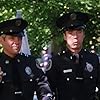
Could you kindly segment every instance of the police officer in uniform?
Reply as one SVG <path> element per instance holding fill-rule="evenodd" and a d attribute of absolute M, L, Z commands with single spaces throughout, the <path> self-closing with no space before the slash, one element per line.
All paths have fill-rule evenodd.
<path fill-rule="evenodd" d="M 85 33 L 84 31 L 86 28 L 86 24 L 89 20 L 90 18 L 88 14 L 87 13 L 77 12 L 69 12 L 58 18 L 56 22 L 57 27 L 63 30 L 63 35 L 65 44 L 65 48 L 59 53 L 58 54 L 53 56 L 52 59 L 52 66 L 50 70 L 48 71 L 47 72 L 48 79 L 51 85 L 51 89 L 55 92 L 56 100 L 95 100 L 99 98 L 100 98 L 100 92 L 99 94 L 100 84 L 100 69 L 99 60 L 97 55 L 92 53 L 87 50 L 83 49 L 82 45 L 85 37 Z M 96 92 L 95 90 L 96 88 Z"/>
<path fill-rule="evenodd" d="M 27 26 L 28 24 L 26 20 L 20 18 L 9 20 L 0 23 L 0 43 L 1 43 L 3 47 L 3 51 L 0 55 L 0 100 L 33 100 L 33 95 L 35 90 L 37 92 L 38 100 L 51 100 L 52 98 L 52 93 L 49 87 L 49 83 L 47 82 L 47 78 L 44 74 L 42 70 L 37 67 L 35 61 L 35 57 L 31 56 L 28 56 L 21 53 L 19 55 L 20 47 L 21 49 L 22 38 L 24 35 L 24 31 L 23 31 Z"/>

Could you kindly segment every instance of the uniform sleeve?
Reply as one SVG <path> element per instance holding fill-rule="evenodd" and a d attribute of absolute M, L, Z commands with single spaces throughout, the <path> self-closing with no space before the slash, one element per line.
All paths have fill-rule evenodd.
<path fill-rule="evenodd" d="M 98 63 L 98 72 L 97 85 L 97 98 L 99 98 L 99 100 L 100 100 L 100 56 L 97 58 L 99 58 L 98 61 L 97 65 Z"/>
<path fill-rule="evenodd" d="M 52 96 L 53 98 L 52 92 L 49 86 L 49 84 L 47 80 L 47 77 L 44 75 L 40 75 L 42 76 L 36 79 L 37 83 L 37 91 L 36 89 L 39 100 L 52 100 Z"/>
<path fill-rule="evenodd" d="M 58 86 L 57 81 L 59 77 L 58 76 L 59 73 L 58 70 L 59 69 L 57 64 L 59 64 L 57 63 L 61 61 L 58 60 L 58 56 L 56 55 L 57 56 L 53 56 L 52 59 L 52 64 L 51 69 L 46 72 L 46 74 L 48 78 L 49 84 L 50 82 L 50 87 L 53 92 L 54 97 L 58 98 L 57 97 L 57 90 Z"/>
<path fill-rule="evenodd" d="M 31 71 L 30 77 L 33 78 L 34 82 L 33 80 L 33 85 L 35 86 L 35 90 L 38 98 L 38 100 L 52 100 L 52 95 L 53 97 L 52 92 L 49 86 L 48 80 L 46 76 L 42 70 L 42 69 L 37 66 L 36 63 L 36 57 L 30 56 L 32 57 L 29 57 L 27 61 L 30 61 L 28 63 L 31 68 L 32 72 Z"/>

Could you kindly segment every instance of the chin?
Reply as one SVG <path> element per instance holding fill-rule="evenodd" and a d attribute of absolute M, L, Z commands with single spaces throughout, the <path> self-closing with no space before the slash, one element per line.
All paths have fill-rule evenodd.
<path fill-rule="evenodd" d="M 17 54 L 19 53 L 19 50 L 14 50 L 14 53 Z"/>
<path fill-rule="evenodd" d="M 78 49 L 78 47 L 74 47 L 71 49 Z"/>

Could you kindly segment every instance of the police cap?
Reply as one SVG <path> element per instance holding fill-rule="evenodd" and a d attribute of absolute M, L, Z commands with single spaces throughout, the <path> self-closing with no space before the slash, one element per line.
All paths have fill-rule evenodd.
<path fill-rule="evenodd" d="M 24 36 L 24 32 L 23 31 L 27 26 L 28 25 L 27 21 L 21 18 L 17 18 L 15 19 L 9 20 L 1 22 L 0 25 L 0 35 L 4 34 L 9 35 L 13 35 L 22 36 L 20 37 Z"/>
<path fill-rule="evenodd" d="M 56 26 L 61 29 L 63 29 L 61 30 L 72 28 L 70 29 L 77 28 L 83 28 L 83 30 L 86 26 L 87 21 L 88 22 L 90 18 L 89 14 L 80 12 L 68 12 L 70 13 L 66 13 L 62 16 L 58 18 L 56 22 Z"/>

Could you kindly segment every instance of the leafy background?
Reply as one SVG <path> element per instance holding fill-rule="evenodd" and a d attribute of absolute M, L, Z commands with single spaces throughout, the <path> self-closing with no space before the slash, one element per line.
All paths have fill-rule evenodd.
<path fill-rule="evenodd" d="M 58 17 L 59 16 L 64 13 L 74 10 L 75 11 L 81 11 L 89 13 L 92 17 L 89 23 L 88 22 L 88 27 L 86 30 L 86 37 L 84 43 L 84 47 L 91 50 L 94 49 L 99 55 L 100 53 L 100 0 L 0 0 L 0 22 L 1 22 L 8 19 L 15 18 L 16 14 L 16 10 L 21 10 L 23 18 L 27 20 L 28 21 L 28 25 L 27 29 L 29 44 L 31 52 L 34 55 L 39 55 L 43 47 L 48 44 L 49 41 L 52 41 L 52 52 L 56 52 L 55 53 L 59 52 L 60 48 L 61 44 L 62 46 L 62 41 L 63 41 L 61 32 L 59 30 L 55 25 L 55 22 Z"/>

